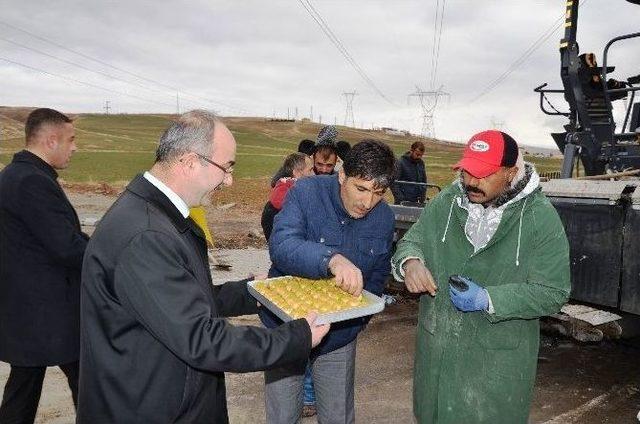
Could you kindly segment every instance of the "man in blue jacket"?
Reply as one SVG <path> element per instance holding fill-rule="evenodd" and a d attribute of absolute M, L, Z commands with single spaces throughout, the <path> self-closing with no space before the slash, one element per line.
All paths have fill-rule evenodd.
<path fill-rule="evenodd" d="M 421 184 L 427 184 L 427 177 L 424 162 L 422 158 L 425 152 L 425 147 L 424 143 L 420 141 L 416 141 L 411 146 L 410 151 L 406 152 L 398 161 L 398 170 L 397 179 L 391 188 L 394 198 L 394 203 L 399 204 L 404 201 L 416 203 L 424 203 L 426 199 L 426 186 Z"/>
<path fill-rule="evenodd" d="M 315 279 L 335 276 L 336 284 L 357 297 L 363 289 L 379 295 L 390 272 L 390 260 L 394 223 L 394 215 L 382 197 L 394 179 L 394 155 L 386 144 L 372 140 L 364 140 L 351 149 L 339 174 L 320 176 L 300 180 L 289 192 L 281 212 L 276 216 L 269 246 L 272 265 L 269 276 L 294 275 Z M 333 324 L 327 336 L 313 351 L 310 358 L 317 399 L 318 421 L 324 423 L 351 423 L 355 421 L 354 404 L 354 381 L 356 338 L 367 322 L 368 318 L 359 318 Z M 305 364 L 277 368 L 265 372 L 265 390 L 267 423 L 291 423 L 299 420 L 303 404 L 302 389 Z M 266 327 L 274 327 L 281 322 L 272 314 L 262 307 L 261 318 Z"/>

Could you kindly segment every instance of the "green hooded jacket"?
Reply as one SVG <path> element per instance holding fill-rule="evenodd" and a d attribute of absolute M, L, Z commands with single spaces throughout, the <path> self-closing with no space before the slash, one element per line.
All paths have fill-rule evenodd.
<path fill-rule="evenodd" d="M 527 422 L 534 384 L 539 344 L 539 317 L 557 312 L 567 300 L 570 290 L 569 248 L 564 229 L 556 211 L 537 186 L 527 195 L 507 205 L 495 233 L 487 244 L 476 252 L 465 234 L 468 211 L 459 204 L 465 195 L 457 182 L 448 187 L 426 206 L 421 216 L 399 243 L 392 261 L 395 278 L 402 279 L 401 266 L 406 258 L 415 257 L 423 261 L 437 282 L 438 291 L 435 297 L 424 295 L 420 299 L 414 371 L 414 413 L 419 423 L 467 423 L 515 424 Z M 465 275 L 487 289 L 495 313 L 479 312 L 464 313 L 457 310 L 450 301 L 448 278 L 454 274 Z"/>

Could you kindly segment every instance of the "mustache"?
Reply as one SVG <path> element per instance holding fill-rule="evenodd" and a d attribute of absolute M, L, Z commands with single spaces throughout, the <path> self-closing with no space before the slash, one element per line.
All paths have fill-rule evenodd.
<path fill-rule="evenodd" d="M 467 193 L 471 192 L 483 195 L 485 195 L 485 192 L 476 187 L 468 186 L 470 185 L 465 185 L 464 188 Z"/>

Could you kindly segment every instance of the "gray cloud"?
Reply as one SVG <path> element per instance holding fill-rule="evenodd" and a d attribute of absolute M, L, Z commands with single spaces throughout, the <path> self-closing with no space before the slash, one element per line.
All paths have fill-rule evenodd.
<path fill-rule="evenodd" d="M 414 98 L 408 102 L 407 96 L 417 85 L 427 90 L 431 64 L 435 4 L 422 1 L 313 1 L 315 6 L 364 70 L 394 104 L 382 100 L 353 70 L 296 0 L 226 2 L 222 1 L 155 2 L 138 0 L 102 2 L 58 0 L 53 7 L 44 7 L 41 2 L 0 1 L 3 14 L 0 20 L 144 77 L 180 90 L 182 107 L 210 107 L 229 115 L 285 115 L 298 107 L 300 117 L 308 115 L 312 104 L 316 120 L 321 114 L 324 122 L 343 122 L 345 105 L 341 92 L 355 90 L 354 112 L 357 125 L 395 126 L 417 132 L 421 126 L 421 114 Z M 476 102 L 468 103 L 489 83 L 496 78 L 563 14 L 564 4 L 553 0 L 535 1 L 447 1 L 446 6 L 436 87 L 443 85 L 452 98 L 436 110 L 436 134 L 444 139 L 463 140 L 497 120 L 506 123 L 504 128 L 524 143 L 553 146 L 548 132 L 561 129 L 562 120 L 550 119 L 538 111 L 538 99 L 532 89 L 543 82 L 559 88 L 559 30 L 502 83 Z M 0 105 L 49 105 L 73 112 L 100 111 L 107 98 L 118 112 L 175 112 L 176 89 L 158 86 L 70 53 L 0 24 L 0 36 L 113 76 L 154 88 L 149 90 L 97 75 L 0 40 L 0 57 L 129 95 L 117 94 L 71 82 L 0 61 Z M 579 38 L 582 50 L 600 54 L 607 40 L 618 34 L 636 31 L 640 8 L 621 0 L 587 0 L 580 12 Z M 640 72 L 637 41 L 613 49 L 611 59 L 617 66 L 619 79 Z M 560 96 L 554 100 L 559 108 L 566 108 Z"/>

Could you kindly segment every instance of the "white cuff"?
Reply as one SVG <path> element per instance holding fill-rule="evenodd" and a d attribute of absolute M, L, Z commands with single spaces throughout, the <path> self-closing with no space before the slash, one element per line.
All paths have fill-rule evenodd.
<path fill-rule="evenodd" d="M 418 259 L 424 266 L 424 262 L 422 258 L 415 256 L 410 256 L 406 258 L 405 258 L 401 261 L 397 267 L 392 267 L 393 273 L 394 276 L 397 281 L 402 282 L 404 281 L 405 273 L 405 271 L 403 267 L 405 263 L 409 260 L 414 259 Z"/>
<path fill-rule="evenodd" d="M 488 304 L 487 313 L 493 315 L 491 314 L 495 314 L 495 309 L 494 309 L 492 301 L 488 292 L 487 290 Z"/>

